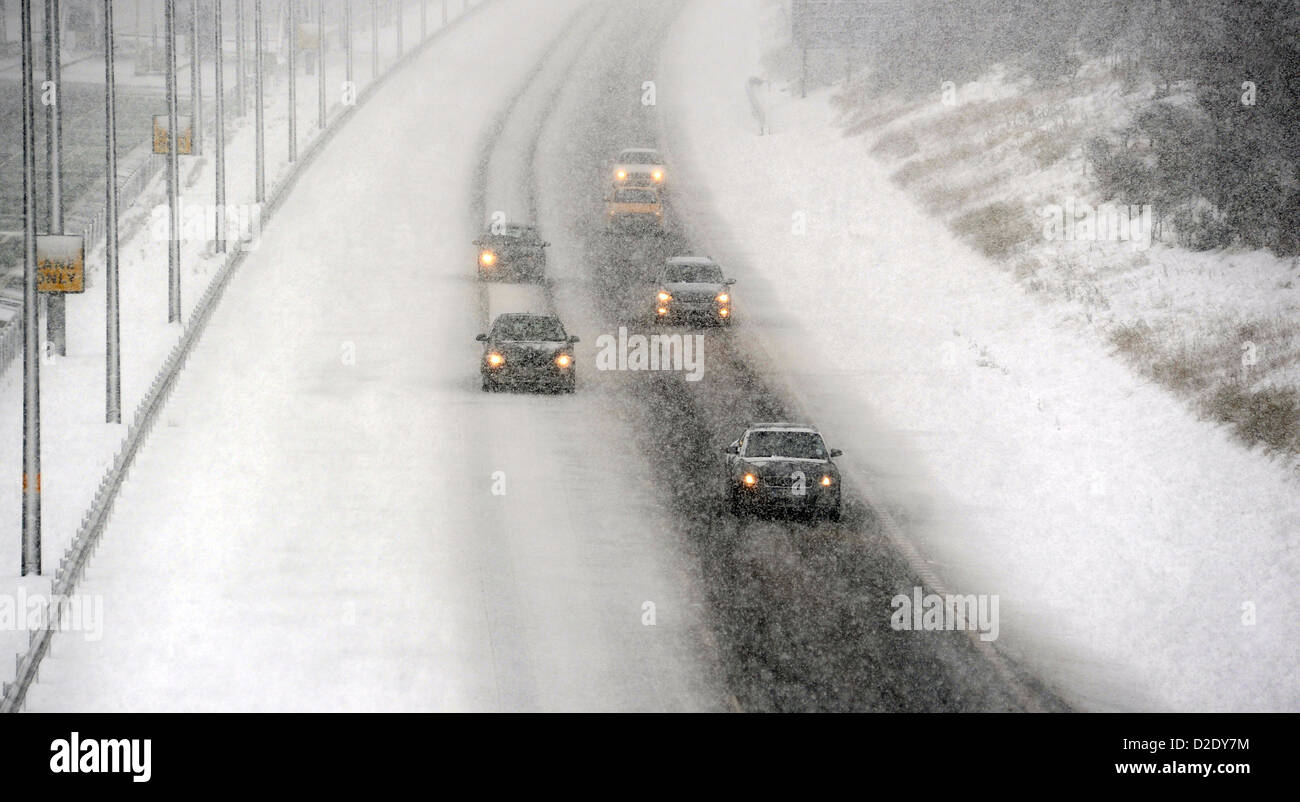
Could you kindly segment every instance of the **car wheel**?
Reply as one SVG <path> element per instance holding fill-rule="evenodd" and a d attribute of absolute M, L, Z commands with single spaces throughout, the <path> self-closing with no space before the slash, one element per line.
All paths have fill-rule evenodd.
<path fill-rule="evenodd" d="M 728 504 L 729 510 L 733 516 L 740 517 L 744 511 L 739 497 L 734 488 L 729 491 L 728 498 Z"/>
<path fill-rule="evenodd" d="M 826 512 L 825 516 L 828 521 L 837 522 L 841 520 L 842 512 L 842 503 L 837 502 L 835 506 Z"/>

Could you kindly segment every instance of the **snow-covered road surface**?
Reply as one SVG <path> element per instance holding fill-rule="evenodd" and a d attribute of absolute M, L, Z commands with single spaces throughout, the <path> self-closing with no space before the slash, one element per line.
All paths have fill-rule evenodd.
<path fill-rule="evenodd" d="M 225 296 L 131 476 L 80 593 L 104 595 L 104 639 L 95 642 L 62 635 L 27 698 L 31 710 L 335 710 L 720 709 L 724 704 L 688 565 L 675 548 L 666 512 L 628 450 L 615 397 L 480 394 L 474 336 L 482 327 L 470 243 L 481 223 L 471 212 L 480 139 L 580 3 L 495 2 L 392 80 L 327 149 L 302 179 Z M 493 48 L 505 29 L 513 33 L 510 49 Z"/>

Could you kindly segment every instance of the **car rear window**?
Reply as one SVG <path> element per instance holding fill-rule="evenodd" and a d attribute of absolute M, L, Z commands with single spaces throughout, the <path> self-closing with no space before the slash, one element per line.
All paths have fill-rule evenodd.
<path fill-rule="evenodd" d="M 745 443 L 744 456 L 751 457 L 783 457 L 813 459 L 827 459 L 828 455 L 821 436 L 814 432 L 780 431 L 756 431 L 750 433 Z"/>

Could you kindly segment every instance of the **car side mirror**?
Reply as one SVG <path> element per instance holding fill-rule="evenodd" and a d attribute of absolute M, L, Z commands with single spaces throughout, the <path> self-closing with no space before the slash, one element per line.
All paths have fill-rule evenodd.
<path fill-rule="evenodd" d="M 548 247 L 552 244 L 548 241 L 545 241 L 541 243 L 541 247 L 546 248 L 544 247 Z"/>
<path fill-rule="evenodd" d="M 739 454 L 739 445 L 734 443 L 727 446 L 723 449 L 723 452 L 729 454 Z"/>
<path fill-rule="evenodd" d="M 486 342 L 488 339 L 487 334 L 481 333 L 476 336 L 475 340 L 479 342 Z"/>
<path fill-rule="evenodd" d="M 726 285 L 734 285 L 737 281 L 733 278 L 726 278 L 723 283 Z"/>
<path fill-rule="evenodd" d="M 830 455 L 832 458 L 841 456 L 843 455 L 843 451 L 839 449 L 830 449 Z"/>
<path fill-rule="evenodd" d="M 580 341 L 580 338 L 576 335 L 570 335 L 566 340 L 570 343 L 576 343 Z"/>

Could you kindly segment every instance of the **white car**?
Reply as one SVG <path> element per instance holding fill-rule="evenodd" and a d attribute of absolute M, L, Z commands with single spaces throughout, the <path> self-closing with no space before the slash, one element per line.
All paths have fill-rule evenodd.
<path fill-rule="evenodd" d="M 622 150 L 612 164 L 611 171 L 612 183 L 617 187 L 653 187 L 660 188 L 665 184 L 666 173 L 663 161 L 657 150 L 643 148 L 631 148 Z"/>

